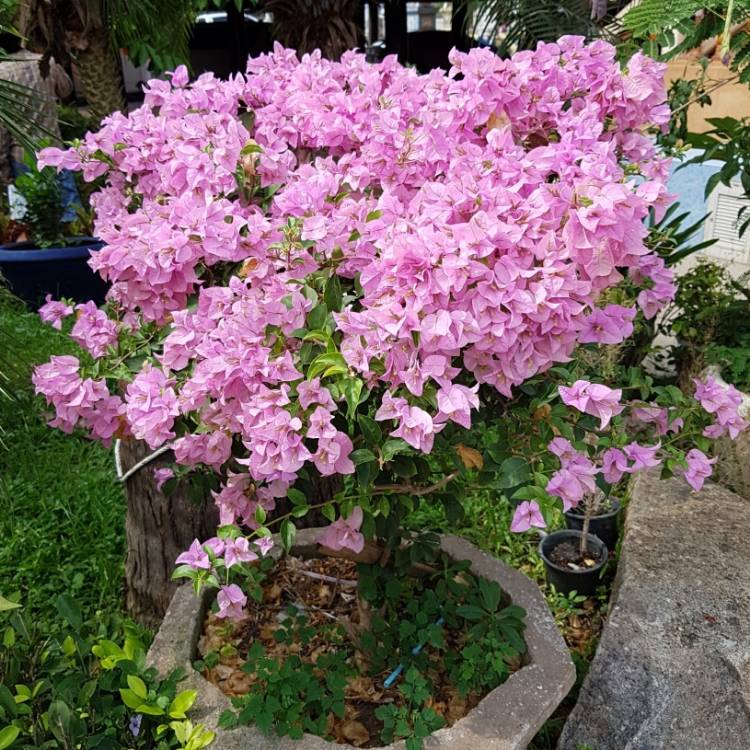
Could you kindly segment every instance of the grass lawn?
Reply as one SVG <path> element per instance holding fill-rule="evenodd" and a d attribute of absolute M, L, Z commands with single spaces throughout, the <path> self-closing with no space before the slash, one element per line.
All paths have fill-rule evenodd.
<path fill-rule="evenodd" d="M 26 610 L 43 615 L 53 611 L 55 598 L 62 593 L 72 595 L 86 612 L 120 610 L 122 602 L 125 509 L 122 489 L 116 479 L 111 451 L 80 436 L 65 435 L 47 425 L 40 400 L 33 396 L 29 378 L 32 366 L 55 353 L 74 352 L 75 346 L 63 335 L 43 324 L 38 318 L 4 296 L 0 298 L 0 364 L 11 379 L 5 386 L 17 396 L 16 402 L 0 398 L 0 437 L 5 445 L 0 448 L 0 594 L 6 595 L 19 591 Z"/>

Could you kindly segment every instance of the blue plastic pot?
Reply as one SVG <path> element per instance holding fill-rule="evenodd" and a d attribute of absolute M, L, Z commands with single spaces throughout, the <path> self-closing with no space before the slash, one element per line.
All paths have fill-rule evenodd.
<path fill-rule="evenodd" d="M 92 253 L 102 248 L 104 243 L 89 237 L 75 238 L 75 245 L 39 249 L 30 242 L 18 242 L 0 246 L 0 273 L 13 293 L 35 309 L 41 304 L 48 293 L 55 299 L 65 297 L 80 302 L 92 300 L 98 305 L 103 303 L 108 286 L 104 280 L 90 268 L 87 262 Z"/>

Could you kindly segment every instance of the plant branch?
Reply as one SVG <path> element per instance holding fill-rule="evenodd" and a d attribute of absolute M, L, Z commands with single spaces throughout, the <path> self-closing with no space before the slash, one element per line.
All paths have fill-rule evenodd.
<path fill-rule="evenodd" d="M 670 112 L 673 116 L 688 108 L 694 104 L 699 102 L 703 97 L 730 83 L 736 82 L 739 78 L 739 72 L 730 77 L 717 82 L 712 86 L 703 90 L 695 96 Z"/>
<path fill-rule="evenodd" d="M 372 491 L 377 494 L 383 494 L 391 492 L 397 492 L 419 496 L 430 494 L 441 489 L 455 479 L 458 475 L 460 471 L 454 471 L 444 477 L 434 484 L 427 486 L 414 485 L 410 483 L 404 484 L 400 484 L 378 485 L 374 486 Z"/>

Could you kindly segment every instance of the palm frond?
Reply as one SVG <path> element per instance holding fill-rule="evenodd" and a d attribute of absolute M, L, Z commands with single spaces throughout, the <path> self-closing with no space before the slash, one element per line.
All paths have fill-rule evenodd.
<path fill-rule="evenodd" d="M 15 82 L 0 78 L 0 127 L 5 128 L 18 143 L 28 150 L 36 150 L 43 139 L 58 140 L 58 136 L 37 123 L 39 111 L 46 102 L 47 96 L 33 89 Z M 0 62 L 4 58 L 0 53 Z"/>
<path fill-rule="evenodd" d="M 273 37 L 286 46 L 295 49 L 301 54 L 320 49 L 323 56 L 332 59 L 338 59 L 345 50 L 357 47 L 359 40 L 359 30 L 356 20 L 356 15 L 359 4 L 356 0 L 267 0 L 264 5 L 264 9 L 272 13 L 274 18 Z"/>
<path fill-rule="evenodd" d="M 592 0 L 461 0 L 460 5 L 466 10 L 467 30 L 474 38 L 484 38 L 494 44 L 501 55 L 507 55 L 517 50 L 534 48 L 540 41 L 553 41 L 566 34 L 580 35 L 590 38 L 611 34 L 611 27 L 624 2 L 596 2 Z"/>
<path fill-rule="evenodd" d="M 152 0 L 101 0 L 101 15 L 106 27 L 110 29 L 115 47 L 127 48 L 129 56 L 137 66 L 150 59 L 152 70 L 158 73 L 189 61 L 188 43 L 195 19 L 195 3 L 191 0 L 163 0 L 159 2 Z"/>

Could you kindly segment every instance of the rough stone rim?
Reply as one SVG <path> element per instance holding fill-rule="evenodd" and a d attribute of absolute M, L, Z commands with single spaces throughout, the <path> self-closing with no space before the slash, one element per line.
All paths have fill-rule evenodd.
<path fill-rule="evenodd" d="M 464 539 L 451 535 L 441 535 L 440 548 L 453 559 L 470 561 L 472 574 L 496 581 L 513 602 L 532 614 L 527 619 L 524 637 L 527 647 L 526 663 L 503 683 L 485 696 L 474 709 L 451 726 L 440 729 L 425 740 L 425 748 L 495 750 L 523 749 L 565 697 L 575 682 L 576 672 L 568 650 L 537 585 L 523 574 L 480 550 Z M 183 684 L 198 691 L 199 695 L 191 717 L 215 730 L 221 712 L 232 707 L 229 698 L 193 669 L 192 665 L 210 596 L 196 597 L 189 585 L 178 587 L 149 652 L 148 660 L 163 676 L 180 667 L 189 675 Z M 243 727 L 232 730 L 220 730 L 211 750 L 252 750 L 264 748 L 311 750 L 357 750 L 353 745 L 334 743 L 306 733 L 302 740 L 264 736 L 256 727 Z M 316 551 L 321 529 L 301 529 L 292 550 L 300 555 Z M 390 750 L 402 750 L 404 743 L 400 741 L 385 747 Z"/>

